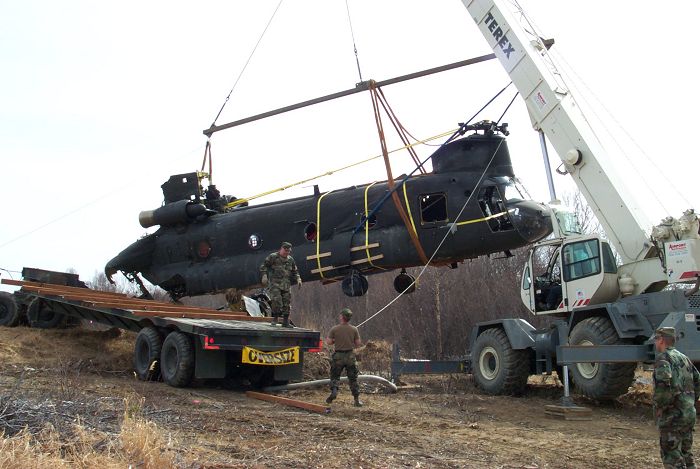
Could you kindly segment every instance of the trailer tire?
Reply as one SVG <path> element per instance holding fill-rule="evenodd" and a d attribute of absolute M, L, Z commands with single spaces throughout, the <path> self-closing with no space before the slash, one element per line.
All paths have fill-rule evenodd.
<path fill-rule="evenodd" d="M 169 333 L 162 345 L 161 355 L 161 374 L 164 381 L 168 384 L 175 387 L 185 387 L 189 385 L 193 378 L 194 372 L 194 352 L 191 340 L 187 335 L 178 331 Z"/>
<path fill-rule="evenodd" d="M 492 328 L 484 331 L 478 336 L 474 344 L 472 354 L 472 372 L 478 387 L 488 394 L 520 395 L 525 391 L 529 375 L 528 350 L 513 350 L 506 334 L 501 328 Z"/>
<path fill-rule="evenodd" d="M 161 373 L 160 368 L 161 353 L 163 344 L 163 340 L 161 335 L 155 327 L 148 326 L 140 330 L 135 342 L 133 363 L 136 374 L 142 381 L 154 381 L 159 379 Z"/>
<path fill-rule="evenodd" d="M 52 310 L 46 302 L 39 298 L 36 298 L 31 301 L 27 308 L 27 317 L 29 321 L 30 327 L 44 329 L 61 328 L 65 327 L 67 323 L 67 316 Z"/>
<path fill-rule="evenodd" d="M 11 293 L 5 292 L 0 292 L 0 326 L 10 327 L 14 327 L 18 325 L 20 320 L 20 310 L 14 297 Z"/>
<path fill-rule="evenodd" d="M 570 372 L 577 390 L 584 396 L 601 401 L 610 401 L 628 392 L 628 388 L 633 382 L 636 363 L 578 363 L 569 367 Z M 591 317 L 579 322 L 572 330 L 569 339 L 570 345 L 620 345 L 628 343 L 619 337 L 610 319 L 606 317 Z"/>

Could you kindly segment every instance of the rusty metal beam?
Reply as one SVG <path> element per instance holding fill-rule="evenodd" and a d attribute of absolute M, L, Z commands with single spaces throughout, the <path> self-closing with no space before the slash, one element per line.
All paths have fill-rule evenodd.
<path fill-rule="evenodd" d="M 306 402 L 282 397 L 274 395 L 251 391 L 247 391 L 246 394 L 247 397 L 266 401 L 285 405 L 299 408 L 322 414 L 326 414 L 330 413 L 331 407 Z"/>
<path fill-rule="evenodd" d="M 355 88 L 350 89 L 280 108 L 221 125 L 212 125 L 209 129 L 203 130 L 203 134 L 209 137 L 214 133 L 223 130 L 269 117 L 305 107 L 336 99 L 369 90 L 369 81 L 357 83 Z M 494 59 L 495 54 L 488 54 L 469 59 L 401 76 L 381 81 L 376 83 L 375 87 L 381 87 L 441 72 Z"/>

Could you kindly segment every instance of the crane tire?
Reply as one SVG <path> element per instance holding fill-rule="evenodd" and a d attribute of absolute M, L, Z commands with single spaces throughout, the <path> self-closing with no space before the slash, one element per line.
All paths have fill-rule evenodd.
<path fill-rule="evenodd" d="M 155 327 L 149 326 L 140 330 L 135 341 L 133 363 L 135 372 L 140 380 L 147 381 L 154 381 L 160 379 L 160 363 L 163 340 L 161 335 Z"/>
<path fill-rule="evenodd" d="M 472 372 L 478 387 L 488 394 L 515 395 L 522 395 L 526 389 L 530 369 L 529 364 L 529 355 L 527 350 L 513 350 L 505 332 L 499 328 L 489 328 L 480 333 L 474 344 L 472 352 Z"/>
<path fill-rule="evenodd" d="M 636 363 L 578 363 L 569 367 L 570 373 L 576 388 L 581 395 L 600 401 L 611 401 L 626 393 L 633 382 Z M 570 345 L 622 345 L 630 343 L 619 337 L 610 319 L 606 317 L 592 317 L 583 320 L 574 327 L 569 338 Z"/>
<path fill-rule="evenodd" d="M 0 326 L 10 327 L 14 327 L 18 325 L 20 321 L 20 310 L 13 294 L 6 292 L 0 292 Z"/>
<path fill-rule="evenodd" d="M 174 387 L 185 387 L 189 385 L 193 379 L 195 359 L 193 346 L 189 337 L 185 334 L 178 331 L 174 331 L 167 335 L 163 344 L 161 352 L 161 376 L 166 383 Z"/>

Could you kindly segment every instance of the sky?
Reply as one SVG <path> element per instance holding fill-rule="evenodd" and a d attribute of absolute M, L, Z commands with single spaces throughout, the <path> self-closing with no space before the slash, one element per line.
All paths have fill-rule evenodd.
<path fill-rule="evenodd" d="M 0 235 L 0 278 L 17 278 L 23 266 L 57 270 L 75 269 L 87 281 L 121 250 L 147 232 L 138 224 L 138 213 L 162 205 L 161 185 L 171 175 L 201 169 L 206 138 L 201 131 L 209 127 L 233 87 L 217 125 L 353 87 L 360 79 L 353 44 L 357 49 L 361 79 L 378 81 L 490 53 L 488 46 L 460 0 L 347 0 L 167 1 L 113 2 L 27 0 L 0 3 L 0 189 L 4 207 Z M 700 209 L 697 151 L 692 143 L 700 101 L 694 69 L 695 19 L 700 17 L 700 3 L 691 1 L 667 1 L 662 12 L 649 1 L 522 1 L 521 5 L 543 37 L 556 39 L 552 53 L 575 95 L 594 110 L 588 117 L 613 138 L 616 165 L 655 223 L 668 214 L 678 216 L 689 207 Z M 216 133 L 212 138 L 213 181 L 224 194 L 247 197 L 380 154 L 380 148 L 369 95 L 363 93 Z M 385 95 L 402 124 L 419 140 L 457 128 L 510 81 L 497 60 L 383 88 Z M 538 136 L 531 127 L 523 101 L 518 97 L 504 118 L 510 129 L 509 144 L 515 171 L 535 200 L 549 201 Z M 316 181 L 322 191 L 387 179 L 380 160 Z M 497 120 L 514 92 L 512 88 L 477 118 Z M 413 170 L 405 151 L 391 157 L 394 175 Z M 312 193 L 310 183 L 261 200 L 267 201 Z M 575 190 L 567 177 L 557 176 L 555 182 L 560 193 Z M 401 146 L 385 122 L 389 149 Z M 423 146 L 417 150 L 423 159 L 437 147 Z"/>

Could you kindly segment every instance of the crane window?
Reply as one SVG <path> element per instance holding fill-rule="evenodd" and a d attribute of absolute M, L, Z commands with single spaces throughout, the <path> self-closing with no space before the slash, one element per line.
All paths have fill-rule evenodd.
<path fill-rule="evenodd" d="M 563 249 L 564 271 L 564 279 L 566 282 L 599 274 L 601 271 L 601 259 L 599 245 L 597 238 L 589 240 L 577 242 L 565 245 Z"/>
<path fill-rule="evenodd" d="M 422 224 L 431 223 L 448 222 L 446 193 L 432 193 L 430 194 L 422 194 L 419 199 L 420 203 L 421 218 Z"/>
<path fill-rule="evenodd" d="M 608 242 L 602 242 L 603 252 L 603 267 L 605 273 L 617 273 L 617 266 L 614 255 L 610 246 Z"/>

